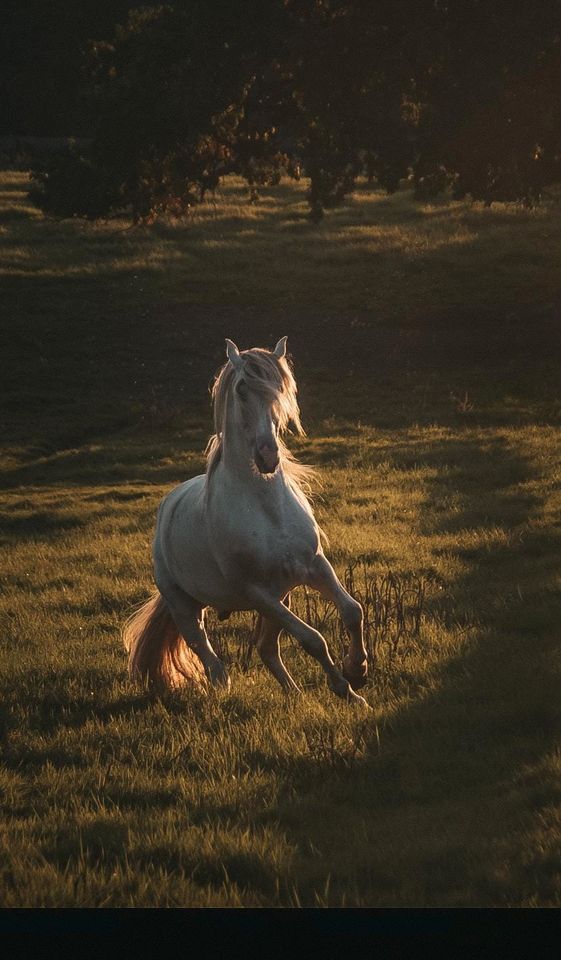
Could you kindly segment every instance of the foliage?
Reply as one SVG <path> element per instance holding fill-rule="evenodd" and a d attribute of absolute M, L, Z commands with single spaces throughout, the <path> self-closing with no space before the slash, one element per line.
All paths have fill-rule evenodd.
<path fill-rule="evenodd" d="M 126 18 L 132 0 L 49 0 L 48 5 L 42 0 L 6 0 L 3 4 L 3 24 L 0 33 L 0 136 L 69 137 L 86 137 L 91 134 L 90 119 L 85 113 L 81 95 L 81 81 L 84 53 L 91 37 L 108 39 L 113 35 L 116 23 Z M 135 6 L 141 7 L 146 0 L 135 0 Z"/>
<path fill-rule="evenodd" d="M 117 29 L 114 42 L 110 44 L 93 44 L 91 49 L 92 105 L 99 119 L 91 152 L 97 164 L 110 171 L 114 183 L 118 184 L 121 206 L 131 206 L 134 220 L 148 220 L 162 210 L 183 214 L 195 201 L 197 190 L 204 191 L 217 185 L 218 171 L 227 165 L 238 113 L 231 102 L 235 96 L 239 57 L 236 46 L 225 49 L 220 36 L 200 17 L 189 16 L 170 7 L 159 7 L 131 13 L 126 25 Z M 244 86 L 240 76 L 237 87 Z"/>
<path fill-rule="evenodd" d="M 89 156 L 71 144 L 66 150 L 60 151 L 45 159 L 32 171 L 33 184 L 29 192 L 30 199 L 47 214 L 62 218 L 77 216 L 92 220 L 104 217 L 109 210 L 119 205 L 121 199 L 117 188 L 108 171 L 104 170 L 100 165 L 94 164 Z"/>
<path fill-rule="evenodd" d="M 495 3 L 491 6 L 474 1 L 467 3 L 454 2 L 442 8 L 441 14 L 431 16 L 431 42 L 420 50 L 414 88 L 417 111 L 418 151 L 414 169 L 419 196 L 426 199 L 451 184 L 454 196 L 460 198 L 467 195 L 486 202 L 516 200 L 531 203 L 539 200 L 546 185 L 561 179 L 561 117 L 559 110 L 561 87 L 561 10 L 556 0 L 543 0 L 535 4 Z"/>
<path fill-rule="evenodd" d="M 90 156 L 71 170 L 73 183 L 82 172 L 87 194 L 96 169 L 98 180 L 111 185 L 105 196 L 105 214 L 118 207 L 131 209 L 134 220 L 147 222 L 162 212 L 183 216 L 228 172 L 238 172 L 247 179 L 251 199 L 257 200 L 259 186 L 277 184 L 283 174 L 303 170 L 310 181 L 308 196 L 311 218 L 319 222 L 325 210 L 339 205 L 353 189 L 357 175 L 365 170 L 391 193 L 412 169 L 418 199 L 427 199 L 450 187 L 456 197 L 537 202 L 547 185 L 560 177 L 561 127 L 558 104 L 561 85 L 561 37 L 558 2 L 551 0 L 512 9 L 512 4 L 448 3 L 410 0 L 406 9 L 388 0 L 276 0 L 253 4 L 249 19 L 242 0 L 230 3 L 178 2 L 131 11 L 110 41 L 91 42 L 87 71 L 93 141 Z M 55 176 L 56 158 L 35 199 L 45 209 L 65 215 L 73 203 L 57 189 L 68 161 L 60 159 L 60 176 Z M 82 213 L 78 197 L 73 213 Z"/>

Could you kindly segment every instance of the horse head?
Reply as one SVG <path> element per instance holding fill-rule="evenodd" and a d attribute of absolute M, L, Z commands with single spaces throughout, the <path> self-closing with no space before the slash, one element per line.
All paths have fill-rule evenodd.
<path fill-rule="evenodd" d="M 296 386 L 285 358 L 287 337 L 281 337 L 273 351 L 256 348 L 241 352 L 233 341 L 226 339 L 228 361 L 225 374 L 229 377 L 229 393 L 232 421 L 244 436 L 250 448 L 252 461 L 261 475 L 270 476 L 276 472 L 280 462 L 282 450 L 280 435 L 291 419 L 301 431 L 296 400 Z"/>

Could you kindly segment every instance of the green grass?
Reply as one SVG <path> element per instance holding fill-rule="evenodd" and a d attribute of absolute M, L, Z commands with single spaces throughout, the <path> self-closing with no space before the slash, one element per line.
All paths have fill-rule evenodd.
<path fill-rule="evenodd" d="M 0 905 L 12 906 L 558 906 L 561 898 L 560 675 L 561 558 L 560 289 L 561 218 L 554 202 L 532 211 L 500 205 L 487 209 L 463 203 L 415 205 L 405 189 L 391 199 L 361 184 L 356 200 L 313 227 L 305 218 L 304 183 L 266 191 L 257 206 L 246 205 L 241 184 L 233 180 L 188 222 L 127 231 L 121 222 L 93 225 L 47 221 L 25 201 L 26 174 L 5 171 L 0 188 L 3 354 L 3 438 L 0 480 L 2 559 L 0 674 Z M 245 670 L 238 655 L 251 624 L 242 615 L 212 630 L 232 659 L 232 692 L 156 698 L 130 684 L 118 631 L 131 607 L 151 591 L 150 544 L 158 501 L 174 484 L 203 469 L 202 451 L 211 426 L 207 386 L 223 355 L 225 335 L 246 346 L 271 345 L 288 333 L 309 436 L 291 446 L 320 471 L 317 516 L 330 538 L 329 554 L 340 573 L 359 556 L 373 576 L 421 577 L 428 587 L 420 631 L 393 648 L 382 643 L 366 696 L 374 711 L 368 718 L 330 696 L 321 672 L 285 637 L 286 658 L 306 693 L 288 701 L 254 658 Z"/>

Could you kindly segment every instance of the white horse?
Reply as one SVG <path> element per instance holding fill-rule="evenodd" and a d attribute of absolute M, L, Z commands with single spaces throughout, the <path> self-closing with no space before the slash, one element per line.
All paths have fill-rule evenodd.
<path fill-rule="evenodd" d="M 174 687 L 190 681 L 202 686 L 229 683 L 226 667 L 213 650 L 205 631 L 204 614 L 207 607 L 216 608 L 221 619 L 238 610 L 255 610 L 258 614 L 254 640 L 262 661 L 286 691 L 299 689 L 280 658 L 279 635 L 283 629 L 323 666 L 330 688 L 341 698 L 366 704 L 353 690 L 366 683 L 367 661 L 362 631 L 362 607 L 341 584 L 323 552 L 320 531 L 303 488 L 309 470 L 296 462 L 280 439 L 290 424 L 302 435 L 295 380 L 285 357 L 287 337 L 283 337 L 272 352 L 257 347 L 240 353 L 234 342 L 227 340 L 227 361 L 217 376 L 213 389 L 215 431 L 207 447 L 207 471 L 177 486 L 160 504 L 153 550 L 155 580 L 159 591 L 125 624 L 124 635 L 131 675 L 151 684 Z M 351 641 L 340 672 L 321 634 L 290 611 L 290 591 L 298 585 L 307 585 L 337 605 Z"/>

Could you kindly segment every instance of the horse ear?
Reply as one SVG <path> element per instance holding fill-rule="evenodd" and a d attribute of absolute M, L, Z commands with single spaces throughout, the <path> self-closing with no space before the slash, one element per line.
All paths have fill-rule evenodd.
<path fill-rule="evenodd" d="M 238 348 L 232 340 L 226 338 L 226 348 L 227 356 L 230 361 L 235 368 L 239 369 L 242 364 L 240 353 Z"/>
<path fill-rule="evenodd" d="M 286 354 L 286 350 L 287 336 L 283 336 L 278 342 L 273 352 L 275 356 L 279 359 L 283 358 Z"/>

